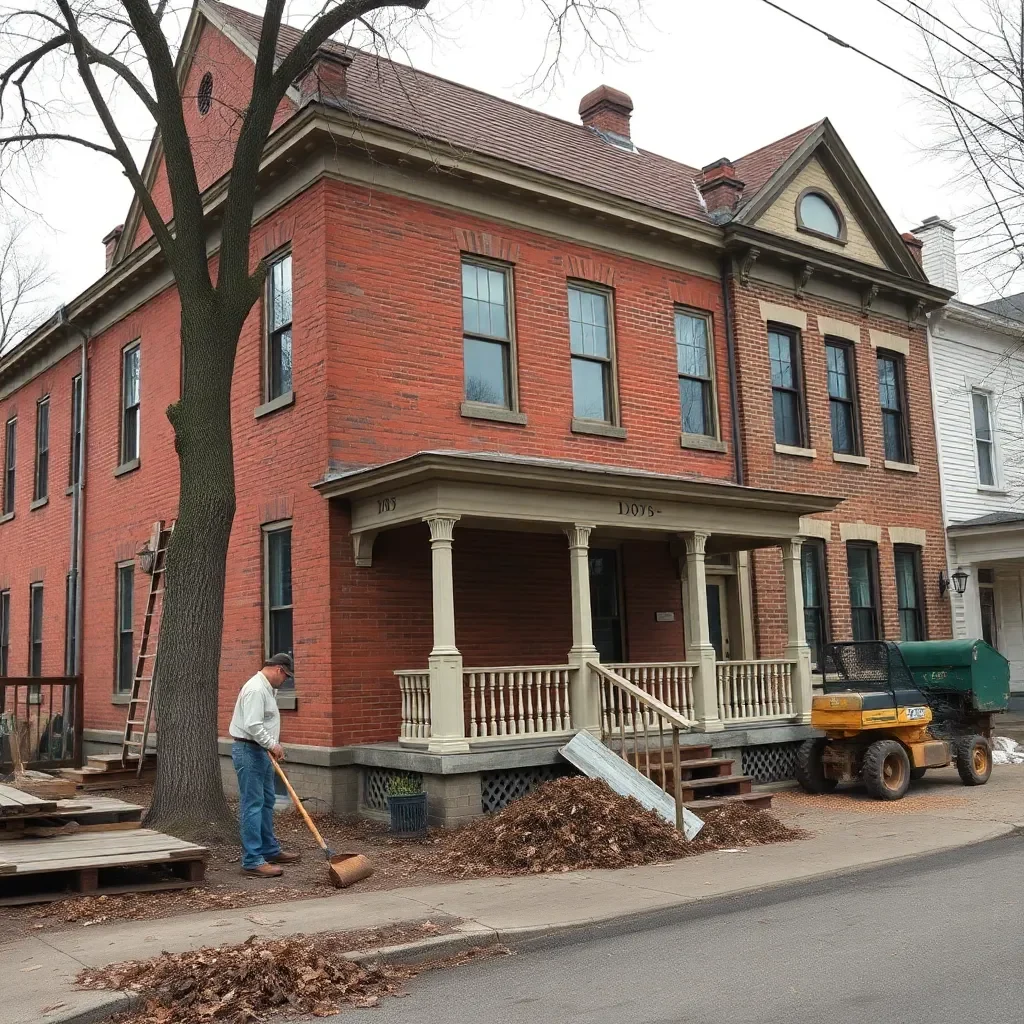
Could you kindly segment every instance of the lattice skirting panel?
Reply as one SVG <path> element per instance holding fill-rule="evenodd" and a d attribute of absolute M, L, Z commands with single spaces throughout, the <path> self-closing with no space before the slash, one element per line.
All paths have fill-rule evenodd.
<path fill-rule="evenodd" d="M 407 777 L 422 785 L 422 775 L 418 773 L 404 772 L 395 769 L 379 768 L 365 768 L 362 773 L 362 805 L 370 810 L 387 811 L 387 804 L 388 788 L 392 779 L 400 777 Z"/>
<path fill-rule="evenodd" d="M 576 773 L 572 767 L 567 765 L 544 765 L 481 773 L 481 787 L 482 809 L 486 813 L 499 811 L 512 801 L 525 795 L 543 783 L 557 778 Z"/>
<path fill-rule="evenodd" d="M 742 748 L 742 773 L 750 776 L 760 783 L 787 781 L 795 777 L 796 757 L 800 742 L 758 745 Z"/>

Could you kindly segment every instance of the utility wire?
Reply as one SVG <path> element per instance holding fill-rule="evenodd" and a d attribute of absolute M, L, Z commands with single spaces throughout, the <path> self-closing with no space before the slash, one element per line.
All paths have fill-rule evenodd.
<path fill-rule="evenodd" d="M 996 56 L 958 30 L 953 27 L 929 10 L 914 0 L 905 0 L 909 5 L 936 22 L 985 55 L 998 64 L 1005 67 L 1004 62 Z"/>
<path fill-rule="evenodd" d="M 982 123 L 1020 144 L 1020 135 L 1010 131 L 993 121 L 977 113 L 947 96 L 853 45 L 848 43 L 831 33 L 770 0 L 760 0 L 766 5 L 821 35 L 838 46 L 848 49 L 871 62 L 879 66 L 939 100 L 944 104 L 954 108 Z"/>

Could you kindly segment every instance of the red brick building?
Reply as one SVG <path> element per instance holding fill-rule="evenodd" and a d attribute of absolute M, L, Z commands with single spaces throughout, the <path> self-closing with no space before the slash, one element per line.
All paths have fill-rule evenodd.
<path fill-rule="evenodd" d="M 601 727 L 602 707 L 586 662 L 597 657 L 674 704 L 716 748 L 739 751 L 744 769 L 764 779 L 785 771 L 808 719 L 813 647 L 828 637 L 948 635 L 949 609 L 930 582 L 944 561 L 923 313 L 946 299 L 920 272 L 914 238 L 898 234 L 827 121 L 737 160 L 694 169 L 638 149 L 629 137 L 630 98 L 604 87 L 584 98 L 579 126 L 333 44 L 324 49 L 281 107 L 263 169 L 251 256 L 272 261 L 266 299 L 243 329 L 232 396 L 238 500 L 229 558 L 220 709 L 224 733 L 237 688 L 267 652 L 294 651 L 296 688 L 283 696 L 283 738 L 304 787 L 341 810 L 377 808 L 390 771 L 423 771 L 436 818 L 459 818 L 552 771 L 568 730 Z M 0 421 L 6 425 L 0 548 L 1 667 L 6 674 L 61 674 L 76 657 L 66 580 L 79 555 L 82 603 L 79 662 L 85 681 L 87 738 L 95 745 L 118 744 L 148 583 L 135 558 L 155 519 L 174 520 L 178 476 L 166 414 L 180 387 L 177 296 L 137 203 L 107 241 L 107 274 L 0 360 Z M 252 15 L 206 0 L 196 8 L 180 61 L 198 170 L 215 224 L 237 107 L 243 104 L 260 24 Z M 169 210 L 158 141 L 145 167 L 160 207 Z M 71 453 L 84 446 L 81 488 Z"/>

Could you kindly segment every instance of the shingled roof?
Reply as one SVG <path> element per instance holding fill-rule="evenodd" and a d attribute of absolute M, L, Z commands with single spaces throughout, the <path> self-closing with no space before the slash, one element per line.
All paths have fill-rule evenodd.
<path fill-rule="evenodd" d="M 455 148 L 495 158 L 609 193 L 668 213 L 710 222 L 697 187 L 701 179 L 701 170 L 644 150 L 626 151 L 582 124 L 565 121 L 518 104 L 370 53 L 329 41 L 321 49 L 353 58 L 346 73 L 347 93 L 344 108 L 362 120 L 388 125 Z M 737 175 L 746 185 L 740 201 L 745 204 L 761 190 L 780 166 L 823 122 L 818 122 L 735 161 Z M 262 18 L 214 0 L 205 3 L 257 47 L 262 25 Z M 278 55 L 285 56 L 302 36 L 300 30 L 282 24 L 278 41 Z"/>

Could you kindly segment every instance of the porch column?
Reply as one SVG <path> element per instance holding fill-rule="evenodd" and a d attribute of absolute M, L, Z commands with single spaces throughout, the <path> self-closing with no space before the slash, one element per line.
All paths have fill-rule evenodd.
<path fill-rule="evenodd" d="M 432 572 L 433 647 L 429 657 L 429 677 L 431 729 L 428 751 L 438 753 L 453 753 L 468 752 L 463 706 L 463 658 L 455 644 L 455 625 L 452 551 L 453 533 L 458 516 L 434 516 L 426 519 L 430 532 Z"/>
<path fill-rule="evenodd" d="M 969 578 L 963 595 L 957 595 L 951 586 L 947 593 L 951 605 L 953 624 L 953 636 L 958 635 L 973 639 L 983 638 L 983 632 L 978 567 L 970 563 L 956 563 L 947 568 L 947 574 L 951 579 L 952 573 L 961 570 L 967 573 Z M 962 606 L 962 617 L 956 614 L 956 603 Z M 962 618 L 962 626 L 956 621 Z"/>
<path fill-rule="evenodd" d="M 573 670 L 570 687 L 571 725 L 576 729 L 584 729 L 600 737 L 600 699 L 598 687 L 591 679 L 588 664 L 600 660 L 593 642 L 592 618 L 590 596 L 589 539 L 593 526 L 575 524 L 566 530 L 569 543 L 571 582 L 572 628 L 572 646 L 568 655 L 568 663 Z"/>
<path fill-rule="evenodd" d="M 809 724 L 811 715 L 812 685 L 810 650 L 806 642 L 801 558 L 802 538 L 796 537 L 783 543 L 782 548 L 787 615 L 787 632 L 788 640 L 785 652 L 786 659 L 795 662 L 792 678 L 792 689 L 794 712 L 802 723 Z"/>
<path fill-rule="evenodd" d="M 684 609 L 686 617 L 685 628 L 685 652 L 687 661 L 696 663 L 693 682 L 694 713 L 701 729 L 706 732 L 721 731 L 724 727 L 719 715 L 716 655 L 710 636 L 705 565 L 705 547 L 710 534 L 695 531 L 682 535 L 686 553 L 685 558 Z"/>

